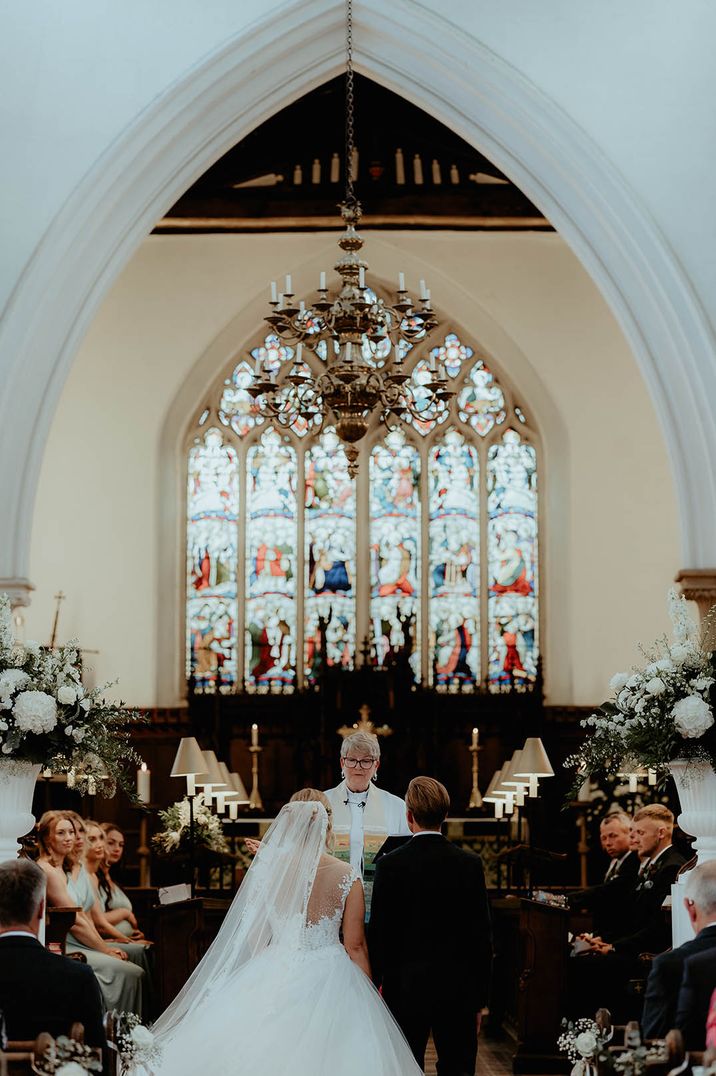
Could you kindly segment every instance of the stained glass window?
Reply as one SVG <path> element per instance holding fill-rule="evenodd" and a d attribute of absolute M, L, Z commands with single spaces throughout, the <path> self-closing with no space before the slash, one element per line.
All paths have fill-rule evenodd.
<path fill-rule="evenodd" d="M 419 666 L 419 598 L 420 512 L 419 485 L 420 463 L 419 453 L 399 429 L 388 434 L 382 443 L 373 448 L 370 459 L 370 488 L 371 620 L 378 664 L 385 665 L 412 651 L 412 664 L 415 672 Z"/>
<path fill-rule="evenodd" d="M 538 448 L 530 414 L 472 344 L 454 330 L 428 342 L 410 317 L 401 324 L 400 368 L 415 396 L 417 416 L 393 412 L 387 433 L 377 422 L 362 447 L 357 478 L 350 478 L 344 448 L 331 425 L 297 416 L 285 427 L 261 412 L 249 391 L 257 376 L 272 375 L 282 391 L 286 377 L 306 374 L 326 357 L 323 343 L 299 353 L 269 333 L 236 358 L 216 392 L 200 409 L 188 448 L 186 670 L 199 691 L 281 692 L 320 685 L 322 673 L 354 668 L 361 660 L 363 634 L 368 633 L 374 662 L 384 667 L 409 662 L 414 679 L 439 691 L 523 689 L 536 681 L 539 651 Z M 363 357 L 375 367 L 390 370 L 397 356 L 387 341 L 363 341 Z M 455 396 L 447 403 L 433 409 L 424 388 L 444 368 Z"/>
<path fill-rule="evenodd" d="M 488 562 L 489 681 L 492 687 L 528 682 L 535 678 L 538 634 L 537 597 L 538 589 L 537 536 L 537 473 L 535 448 L 524 442 L 517 430 L 506 429 L 501 439 L 489 448 L 487 468 Z"/>
<path fill-rule="evenodd" d="M 329 667 L 353 668 L 355 654 L 356 552 L 356 515 L 355 482 L 348 474 L 348 464 L 344 449 L 332 426 L 324 432 L 306 456 L 305 480 L 305 677 L 310 684 L 320 675 L 323 652 Z"/>
<path fill-rule="evenodd" d="M 237 615 L 238 464 L 236 450 L 226 443 L 219 429 L 212 427 L 189 450 L 187 501 L 187 675 L 193 677 L 197 692 L 214 691 L 219 687 L 231 688 L 237 681 L 236 631 Z"/>
<path fill-rule="evenodd" d="M 478 490 L 479 464 L 477 452 L 457 430 L 450 429 L 430 451 L 428 479 L 429 531 L 429 622 L 431 670 L 435 684 L 476 684 L 480 678 L 479 619 L 479 494 Z"/>
<path fill-rule="evenodd" d="M 296 678 L 296 636 L 297 520 L 296 487 L 297 471 L 296 452 L 275 429 L 269 428 L 247 453 L 246 522 L 246 636 L 245 683 L 250 690 L 293 686 Z"/>

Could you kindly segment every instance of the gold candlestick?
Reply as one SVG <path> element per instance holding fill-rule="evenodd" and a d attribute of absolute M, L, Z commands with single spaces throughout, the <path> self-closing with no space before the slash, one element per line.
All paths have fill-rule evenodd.
<path fill-rule="evenodd" d="M 140 887 L 147 887 L 151 886 L 150 850 L 148 839 L 148 816 L 145 812 L 141 812 L 139 824 L 139 845 L 137 850 L 139 863 L 139 883 Z"/>
<path fill-rule="evenodd" d="M 262 810 L 263 806 L 258 785 L 258 756 L 262 749 L 260 746 L 251 746 L 249 749 L 252 755 L 252 788 L 249 799 L 249 803 L 250 809 Z"/>
<path fill-rule="evenodd" d="M 469 749 L 472 756 L 472 788 L 469 802 L 468 809 L 476 809 L 482 807 L 483 801 L 478 784 L 478 754 L 481 749 L 478 744 L 473 743 Z"/>

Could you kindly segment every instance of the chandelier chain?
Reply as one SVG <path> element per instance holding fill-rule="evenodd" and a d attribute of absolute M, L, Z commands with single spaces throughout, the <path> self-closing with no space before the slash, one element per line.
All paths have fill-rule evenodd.
<path fill-rule="evenodd" d="M 353 60 L 353 11 L 352 0 L 346 0 L 346 97 L 345 140 L 345 196 L 346 204 L 351 205 L 355 202 L 353 168 L 353 156 L 355 140 L 354 123 L 354 83 Z"/>

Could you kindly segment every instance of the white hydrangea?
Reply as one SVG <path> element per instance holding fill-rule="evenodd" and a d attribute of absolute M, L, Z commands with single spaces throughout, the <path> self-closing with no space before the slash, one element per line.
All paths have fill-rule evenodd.
<path fill-rule="evenodd" d="M 65 684 L 58 689 L 57 696 L 58 702 L 63 705 L 73 705 L 77 700 L 77 694 L 76 690 L 73 686 Z"/>
<path fill-rule="evenodd" d="M 632 689 L 637 687 L 641 685 L 642 679 L 641 674 L 635 673 L 627 679 L 625 687 Z"/>
<path fill-rule="evenodd" d="M 629 678 L 628 674 L 620 672 L 616 674 L 611 678 L 609 686 L 612 691 L 616 694 L 622 691 L 625 687 Z"/>
<path fill-rule="evenodd" d="M 39 734 L 48 732 L 55 728 L 57 721 L 57 708 L 55 699 L 47 693 L 39 691 L 23 691 L 16 697 L 13 709 L 13 713 L 16 725 L 21 731 Z"/>
<path fill-rule="evenodd" d="M 630 708 L 632 701 L 631 693 L 626 688 L 619 693 L 617 700 L 617 704 L 624 712 Z"/>
<path fill-rule="evenodd" d="M 645 688 L 646 692 L 651 695 L 656 696 L 663 694 L 666 689 L 666 685 L 660 677 L 654 677 L 646 683 Z"/>
<path fill-rule="evenodd" d="M 663 658 L 648 664 L 644 672 L 647 676 L 652 677 L 657 675 L 662 672 L 669 672 L 674 670 L 673 662 L 668 658 Z"/>
<path fill-rule="evenodd" d="M 62 1064 L 60 1068 L 55 1071 L 55 1076 L 86 1076 L 86 1070 L 81 1065 L 74 1061 L 69 1061 Z"/>
<path fill-rule="evenodd" d="M 692 645 L 688 643 L 676 643 L 670 649 L 671 656 L 674 663 L 678 665 L 682 665 L 689 661 L 693 660 L 697 657 L 697 653 Z"/>
<path fill-rule="evenodd" d="M 40 643 L 34 640 L 26 640 L 25 647 L 28 653 L 33 656 L 37 656 L 41 653 L 41 648 Z"/>
<path fill-rule="evenodd" d="M 691 683 L 691 687 L 695 690 L 700 692 L 707 691 L 714 683 L 714 679 L 711 677 L 703 676 L 693 680 Z"/>
<path fill-rule="evenodd" d="M 151 1048 L 154 1044 L 154 1036 L 150 1030 L 143 1025 L 136 1025 L 131 1030 L 130 1037 L 134 1045 L 140 1049 Z"/>
<path fill-rule="evenodd" d="M 598 1043 L 595 1034 L 591 1031 L 583 1031 L 575 1037 L 575 1046 L 578 1052 L 584 1057 L 592 1057 L 596 1051 Z"/>
<path fill-rule="evenodd" d="M 693 694 L 679 700 L 674 706 L 671 714 L 678 730 L 684 738 L 697 738 L 703 735 L 714 723 L 714 719 L 710 706 L 699 696 Z"/>
<path fill-rule="evenodd" d="M 30 678 L 27 673 L 18 668 L 11 668 L 3 671 L 0 675 L 0 695 L 6 696 L 11 694 L 16 691 L 20 690 L 30 682 Z"/>

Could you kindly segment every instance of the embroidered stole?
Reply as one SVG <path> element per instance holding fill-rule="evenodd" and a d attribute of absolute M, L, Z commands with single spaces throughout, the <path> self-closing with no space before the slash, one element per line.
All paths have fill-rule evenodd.
<path fill-rule="evenodd" d="M 382 790 L 371 784 L 363 813 L 363 877 L 366 905 L 366 916 L 369 912 L 375 866 L 375 856 L 388 835 L 387 819 Z M 350 856 L 351 811 L 348 804 L 344 802 L 348 797 L 348 791 L 344 781 L 338 788 L 337 799 L 333 800 L 333 825 L 335 840 L 334 855 L 349 864 Z"/>

